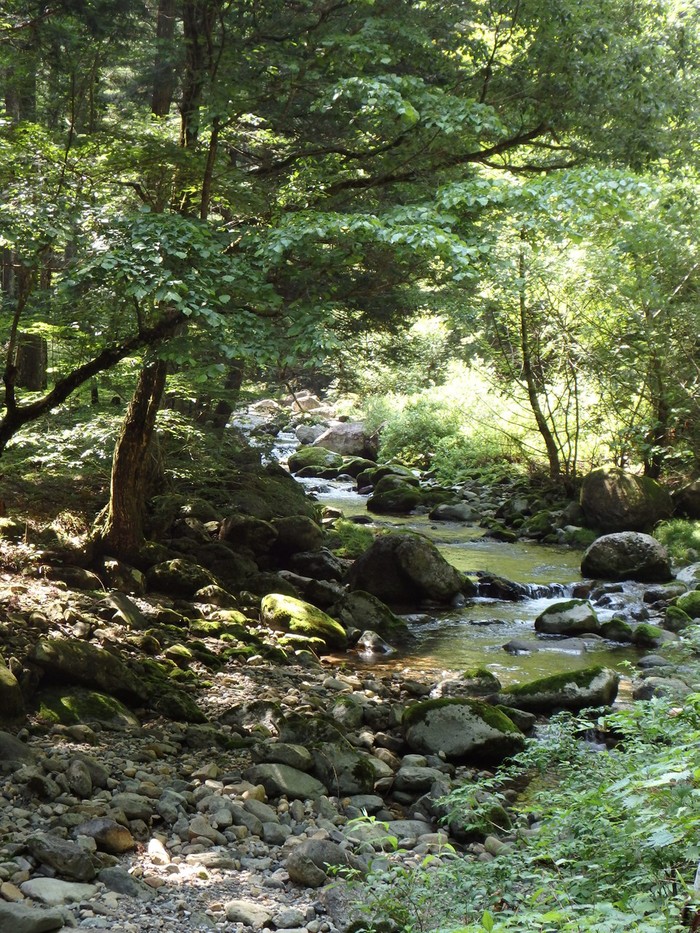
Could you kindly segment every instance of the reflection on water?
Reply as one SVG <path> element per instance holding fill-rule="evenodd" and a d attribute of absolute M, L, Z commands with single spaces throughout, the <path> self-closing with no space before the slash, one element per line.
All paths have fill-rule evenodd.
<path fill-rule="evenodd" d="M 430 612 L 418 620 L 408 619 L 414 641 L 386 659 L 371 658 L 359 660 L 375 669 L 396 670 L 407 668 L 454 672 L 477 666 L 486 666 L 505 684 L 600 664 L 623 670 L 641 654 L 629 646 L 616 646 L 601 639 L 535 639 L 534 621 L 545 607 L 563 599 L 558 596 L 509 602 L 481 598 L 469 601 L 465 607 L 438 613 Z M 510 543 L 483 537 L 484 531 L 478 526 L 455 523 L 433 523 L 425 515 L 404 517 L 372 516 L 374 523 L 383 528 L 410 529 L 429 536 L 449 562 L 462 571 L 473 573 L 483 571 L 521 583 L 572 583 L 580 581 L 580 551 L 521 541 Z M 307 480 L 303 483 L 326 505 L 342 510 L 346 516 L 366 514 L 365 499 L 355 492 L 352 485 L 319 480 Z M 502 647 L 513 639 L 524 639 L 540 650 L 512 655 Z"/>

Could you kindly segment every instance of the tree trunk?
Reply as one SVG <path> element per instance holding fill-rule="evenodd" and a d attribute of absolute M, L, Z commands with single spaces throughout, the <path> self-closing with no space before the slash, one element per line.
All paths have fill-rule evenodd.
<path fill-rule="evenodd" d="M 154 65 L 151 110 L 154 116 L 161 117 L 167 116 L 170 110 L 175 89 L 176 79 L 172 45 L 175 31 L 176 5 L 175 0 L 159 0 L 156 27 L 156 48 Z"/>
<path fill-rule="evenodd" d="M 561 474 L 561 466 L 559 452 L 555 438 L 542 408 L 539 397 L 530 338 L 530 329 L 527 310 L 526 272 L 527 273 L 524 247 L 524 243 L 520 249 L 519 266 L 520 287 L 519 292 L 520 334 L 523 368 L 523 375 L 525 380 L 529 403 L 539 431 L 543 439 L 547 454 L 549 466 L 549 474 L 552 479 L 558 479 Z"/>
<path fill-rule="evenodd" d="M 47 388 L 47 343 L 46 339 L 36 334 L 24 334 L 18 334 L 16 358 L 16 376 L 15 385 L 19 388 L 23 388 L 32 391 L 40 391 Z"/>
<path fill-rule="evenodd" d="M 143 366 L 133 397 L 129 405 L 115 448 L 112 467 L 109 504 L 102 528 L 97 530 L 96 537 L 100 551 L 131 561 L 144 544 L 143 522 L 149 465 L 149 449 L 154 433 L 156 417 L 165 388 L 167 363 L 160 359 Z"/>

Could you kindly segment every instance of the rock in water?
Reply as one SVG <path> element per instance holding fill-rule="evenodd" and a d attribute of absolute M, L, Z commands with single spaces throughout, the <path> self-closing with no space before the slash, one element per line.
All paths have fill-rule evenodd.
<path fill-rule="evenodd" d="M 595 540 L 584 553 L 581 564 L 581 572 L 585 576 L 597 579 L 616 580 L 633 580 L 641 582 L 666 582 L 672 578 L 669 556 L 665 548 L 655 539 L 649 535 L 636 532 L 620 532 L 603 536 Z"/>

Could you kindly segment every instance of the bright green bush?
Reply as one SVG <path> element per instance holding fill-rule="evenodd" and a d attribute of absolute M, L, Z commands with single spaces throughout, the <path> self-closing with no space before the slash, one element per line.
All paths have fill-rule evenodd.
<path fill-rule="evenodd" d="M 681 519 L 673 519 L 662 523 L 654 530 L 654 535 L 667 549 L 673 561 L 679 564 L 691 563 L 697 560 L 700 553 L 700 522 Z"/>
<path fill-rule="evenodd" d="M 411 467 L 429 468 L 439 442 L 458 433 L 460 426 L 459 412 L 426 395 L 421 395 L 409 401 L 398 415 L 386 424 L 381 434 L 380 459 L 384 461 L 395 459 Z"/>

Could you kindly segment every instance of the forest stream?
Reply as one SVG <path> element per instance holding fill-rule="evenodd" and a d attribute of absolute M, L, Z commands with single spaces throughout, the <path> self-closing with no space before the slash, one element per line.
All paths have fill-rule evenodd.
<path fill-rule="evenodd" d="M 545 607 L 570 596 L 573 585 L 582 580 L 579 569 L 581 552 L 570 548 L 542 545 L 532 542 L 502 542 L 483 536 L 483 529 L 474 525 L 449 522 L 432 522 L 426 514 L 405 516 L 374 516 L 374 523 L 381 527 L 411 529 L 429 536 L 447 560 L 461 571 L 483 571 L 532 587 L 532 597 L 515 602 L 482 597 L 467 601 L 465 606 L 448 610 L 417 612 L 405 617 L 416 640 L 390 656 L 359 655 L 363 663 L 386 670 L 406 668 L 439 669 L 452 672 L 485 665 L 505 684 L 600 664 L 622 671 L 643 653 L 629 645 L 621 646 L 601 639 L 541 638 L 534 644 L 534 620 Z M 307 479 L 300 481 L 323 505 L 339 509 L 348 517 L 366 514 L 365 498 L 357 493 L 350 482 Z M 597 608 L 600 619 L 609 618 L 627 602 L 636 603 L 638 585 L 627 583 L 606 608 Z M 514 639 L 525 639 L 532 643 L 532 650 L 512 653 L 502 647 Z"/>

